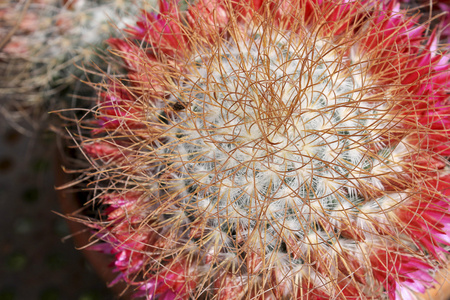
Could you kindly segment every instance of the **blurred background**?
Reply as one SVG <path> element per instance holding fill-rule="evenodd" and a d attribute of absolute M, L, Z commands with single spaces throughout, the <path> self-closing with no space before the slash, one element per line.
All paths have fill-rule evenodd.
<path fill-rule="evenodd" d="M 110 299 L 114 298 L 107 288 L 106 283 L 100 280 L 84 258 L 81 251 L 76 250 L 69 232 L 66 220 L 54 212 L 61 212 L 54 187 L 55 137 L 50 132 L 39 135 L 22 135 L 14 129 L 3 124 L 0 130 L 0 273 L 0 300 L 26 299 L 49 300 L 57 299 L 90 300 Z"/>

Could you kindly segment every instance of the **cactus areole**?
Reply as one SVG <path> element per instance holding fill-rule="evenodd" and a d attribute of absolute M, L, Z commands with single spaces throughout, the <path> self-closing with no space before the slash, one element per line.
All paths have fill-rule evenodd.
<path fill-rule="evenodd" d="M 117 280 L 124 280 L 137 290 L 135 296 L 153 299 L 412 299 L 433 285 L 437 266 L 446 261 L 446 246 L 450 246 L 450 175 L 446 156 L 450 155 L 449 61 L 449 57 L 438 45 L 436 32 L 427 33 L 427 27 L 403 11 L 395 1 L 249 0 L 199 0 L 182 13 L 176 2 L 161 0 L 158 14 L 143 11 L 136 24 L 128 27 L 124 39 L 109 39 L 112 56 L 121 57 L 125 71 L 111 74 L 102 88 L 93 118 L 87 120 L 91 127 L 89 135 L 83 137 L 82 148 L 92 162 L 97 194 L 94 199 L 104 204 L 103 219 L 88 221 L 101 242 L 91 247 L 114 254 Z"/>

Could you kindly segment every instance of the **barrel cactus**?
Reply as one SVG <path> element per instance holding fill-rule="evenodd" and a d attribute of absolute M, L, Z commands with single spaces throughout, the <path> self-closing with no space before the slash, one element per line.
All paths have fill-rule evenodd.
<path fill-rule="evenodd" d="M 100 218 L 81 219 L 93 228 L 98 242 L 90 248 L 114 254 L 117 279 L 127 282 L 135 291 L 135 296 L 150 299 L 413 299 L 434 284 L 433 277 L 442 263 L 446 262 L 446 250 L 450 243 L 449 166 L 445 157 L 450 155 L 449 74 L 449 56 L 437 43 L 436 32 L 417 22 L 419 16 L 409 16 L 396 1 L 292 0 L 199 0 L 181 12 L 178 2 L 161 0 L 159 13 L 142 12 L 136 24 L 130 24 L 122 38 L 110 38 L 108 42 L 118 65 L 105 81 L 96 85 L 99 90 L 98 102 L 92 114 L 81 120 L 80 147 L 93 166 L 87 175 L 95 192 L 93 200 L 100 208 Z"/>

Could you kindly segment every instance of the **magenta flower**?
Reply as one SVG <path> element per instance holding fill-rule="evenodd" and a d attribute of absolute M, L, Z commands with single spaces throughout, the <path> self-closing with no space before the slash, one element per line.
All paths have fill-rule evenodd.
<path fill-rule="evenodd" d="M 419 258 L 408 256 L 404 254 L 397 253 L 395 249 L 390 249 L 391 253 L 383 250 L 379 253 L 375 252 L 370 258 L 373 268 L 373 273 L 376 279 L 380 281 L 388 293 L 390 299 L 401 300 L 417 299 L 411 291 L 423 294 L 427 290 L 425 289 L 434 283 L 433 278 L 428 272 L 434 268 L 432 266 L 423 261 Z"/>

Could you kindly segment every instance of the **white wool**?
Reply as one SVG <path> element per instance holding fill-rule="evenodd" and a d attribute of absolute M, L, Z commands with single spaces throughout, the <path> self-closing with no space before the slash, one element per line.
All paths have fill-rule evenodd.
<path fill-rule="evenodd" d="M 307 245 L 331 243 L 336 234 L 319 223 L 326 222 L 337 228 L 352 218 L 363 228 L 368 228 L 367 216 L 388 208 L 396 199 L 378 199 L 379 203 L 365 202 L 362 189 L 384 190 L 383 182 L 372 174 L 382 174 L 387 168 L 396 173 L 401 171 L 400 163 L 407 152 L 407 146 L 400 144 L 392 149 L 384 144 L 380 133 L 390 125 L 385 106 L 365 100 L 364 82 L 369 82 L 361 66 L 348 67 L 346 60 L 324 41 L 308 44 L 308 40 L 302 41 L 293 36 L 274 34 L 271 38 L 278 43 L 266 43 L 258 36 L 236 43 L 232 41 L 225 42 L 213 51 L 198 52 L 193 60 L 197 62 L 192 68 L 188 79 L 182 79 L 180 95 L 172 95 L 174 102 L 180 101 L 190 104 L 184 113 L 186 121 L 174 119 L 174 128 L 184 128 L 178 131 L 169 131 L 174 140 L 161 152 L 178 153 L 179 157 L 174 162 L 195 194 L 187 203 L 192 207 L 197 207 L 208 220 L 208 224 L 218 226 L 228 238 L 244 239 L 254 247 L 264 247 L 266 253 L 271 252 L 285 242 L 281 237 L 291 234 Z"/>

